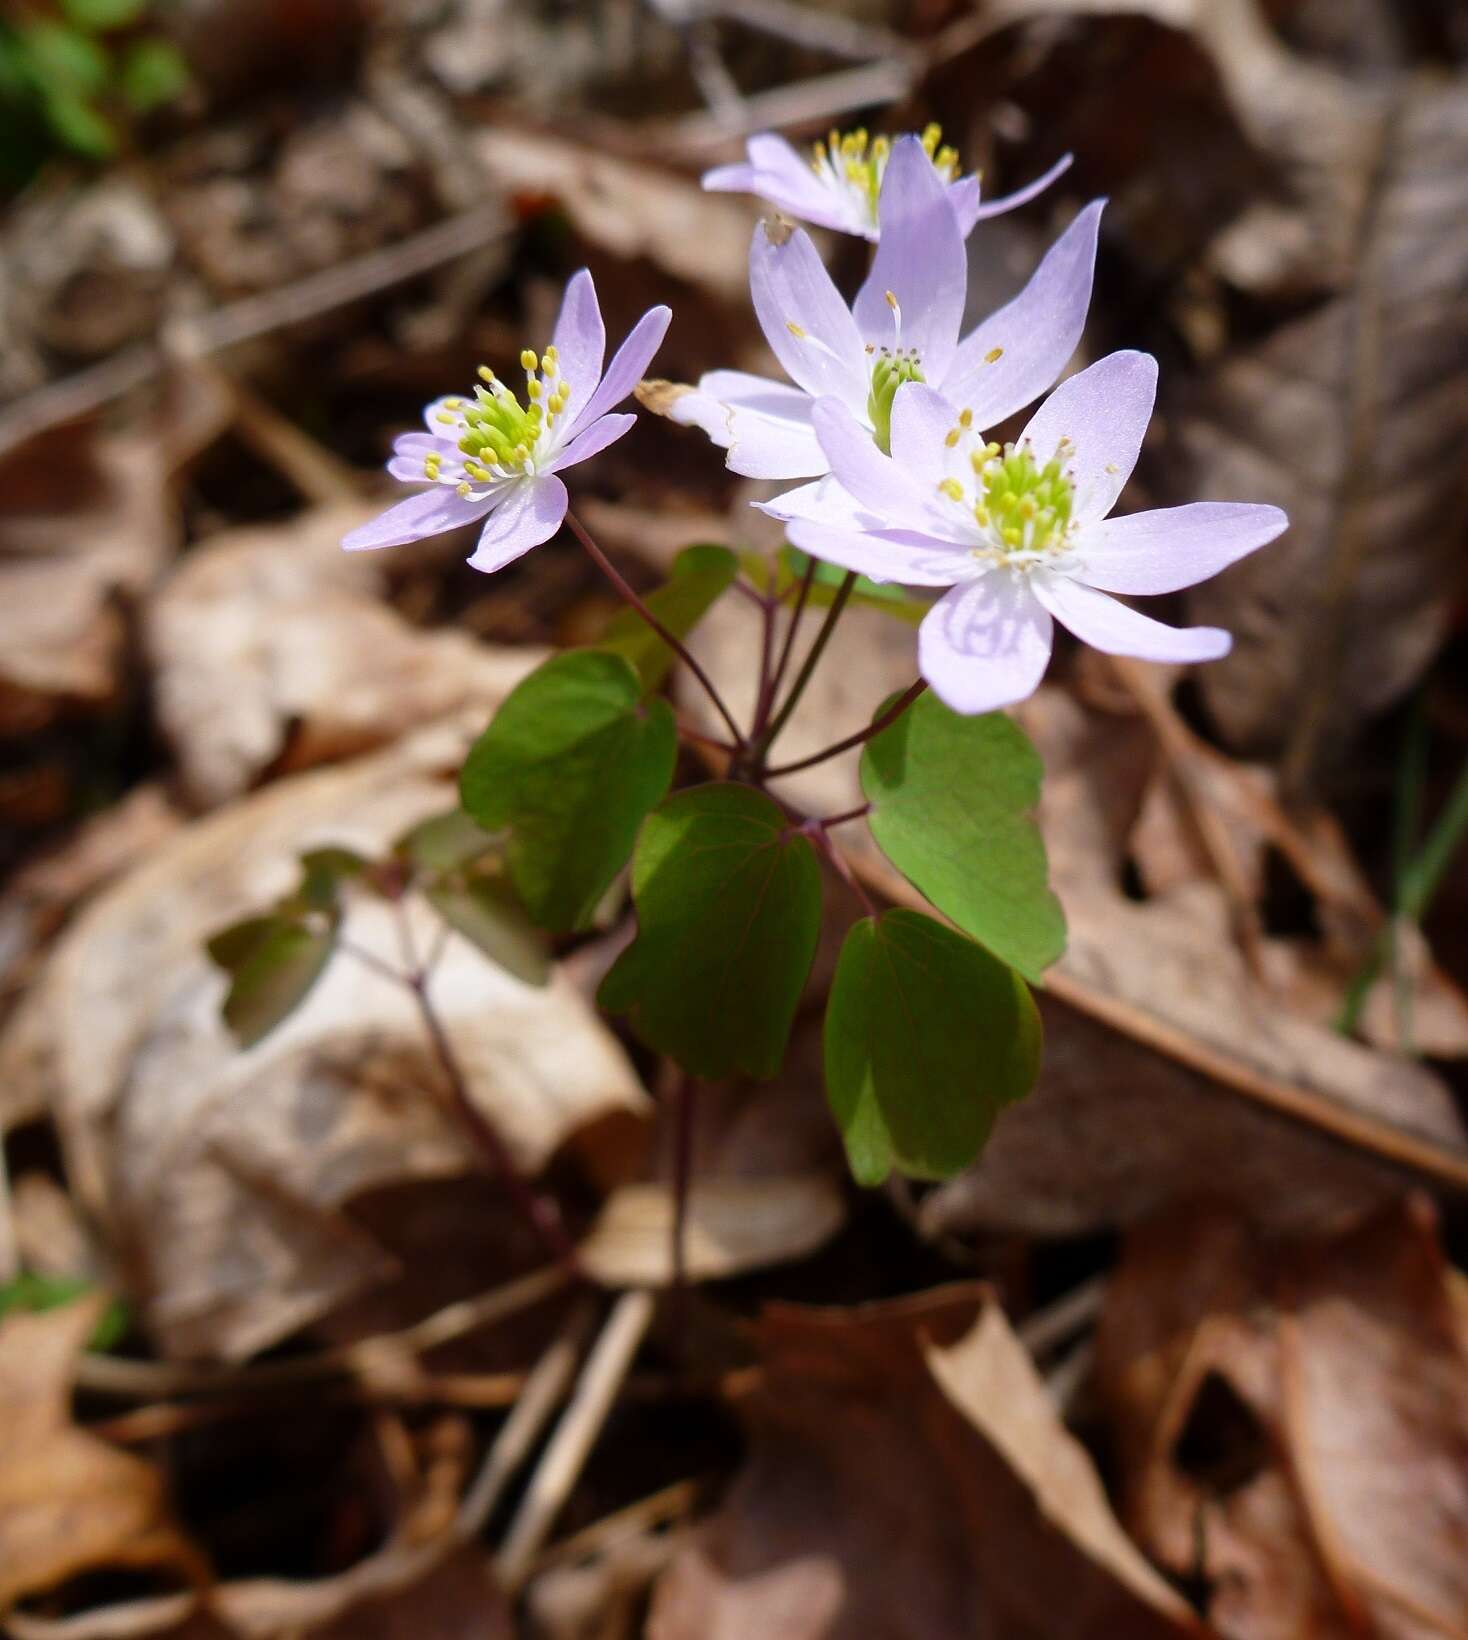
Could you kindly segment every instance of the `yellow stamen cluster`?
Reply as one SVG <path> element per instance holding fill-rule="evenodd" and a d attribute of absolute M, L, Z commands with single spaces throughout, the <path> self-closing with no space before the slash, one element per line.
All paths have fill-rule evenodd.
<path fill-rule="evenodd" d="M 1072 450 L 1068 440 L 1062 440 L 1053 458 L 1041 466 L 1028 446 L 990 442 L 974 449 L 968 458 L 975 482 L 973 495 L 958 478 L 946 477 L 937 487 L 946 498 L 971 510 L 974 521 L 1005 552 L 1044 552 L 1062 547 L 1071 525 L 1075 488 L 1063 468 Z M 946 444 L 953 449 L 971 426 L 972 417 L 967 411 L 947 437 Z"/>
<path fill-rule="evenodd" d="M 473 399 L 446 399 L 436 418 L 441 425 L 458 431 L 464 478 L 456 487 L 461 495 L 468 494 L 473 484 L 486 484 L 527 469 L 542 437 L 564 413 L 571 396 L 570 384 L 559 376 L 557 349 L 552 344 L 541 358 L 531 349 L 522 350 L 519 361 L 526 375 L 525 404 L 485 366 L 480 366 Z M 436 481 L 442 472 L 442 456 L 432 451 L 424 457 L 424 476 Z"/>
<path fill-rule="evenodd" d="M 898 388 L 906 382 L 925 380 L 917 352 L 912 349 L 893 351 L 883 347 L 872 363 L 871 385 L 867 407 L 868 418 L 873 427 L 875 442 L 884 453 L 890 454 L 891 420 L 893 404 Z"/>
<path fill-rule="evenodd" d="M 886 136 L 871 137 L 864 127 L 845 133 L 832 128 L 826 140 L 813 145 L 812 165 L 817 175 L 827 182 L 838 181 L 850 184 L 860 192 L 871 219 L 875 224 L 879 192 L 891 151 L 891 140 Z M 920 137 L 924 150 L 945 183 L 955 180 L 959 173 L 959 155 L 951 145 L 941 145 L 941 126 L 930 123 Z"/>

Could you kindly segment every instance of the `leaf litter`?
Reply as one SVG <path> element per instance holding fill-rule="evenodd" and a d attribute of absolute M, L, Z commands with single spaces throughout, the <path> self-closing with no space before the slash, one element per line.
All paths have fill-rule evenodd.
<path fill-rule="evenodd" d="M 175 187 L 147 267 L 114 267 L 116 323 L 80 325 L 64 281 L 5 312 L 22 428 L 111 402 L 192 333 L 221 373 L 184 372 L 174 397 L 54 431 L 6 458 L 4 728 L 25 776 L 0 788 L 25 866 L 6 891 L 0 1109 L 16 1180 L 3 1215 L 25 1263 L 123 1293 L 135 1318 L 123 1354 L 86 1353 L 100 1296 L 0 1322 L 0 1351 L 21 1361 L 0 1468 L 0 1557 L 16 1635 L 634 1635 L 1096 1635 L 1462 1633 L 1465 1451 L 1462 1258 L 1464 975 L 1410 922 L 1351 1039 L 1333 1030 L 1340 999 L 1382 931 L 1399 703 L 1422 692 L 1441 762 L 1462 755 L 1457 554 L 1462 540 L 1462 45 L 1432 6 L 1357 5 L 1353 60 L 1325 6 L 1005 0 L 976 16 L 938 8 L 902 73 L 1001 178 L 1045 168 L 1052 139 L 1096 157 L 1057 210 L 1111 192 L 1102 279 L 1146 294 L 1125 335 L 1088 334 L 1085 355 L 1140 342 L 1174 361 L 1143 476 L 1151 502 L 1204 493 L 1278 499 L 1295 521 L 1283 547 L 1190 596 L 1193 614 L 1239 632 L 1235 658 L 1187 683 L 1075 659 L 1021 714 L 1047 765 L 1039 816 L 1070 945 L 1039 998 L 1047 1042 L 1039 1087 L 1000 1113 L 979 1164 L 933 1189 L 852 1192 L 821 1104 L 818 1016 L 799 1008 L 781 1077 L 705 1086 L 685 1261 L 668 1257 L 675 1197 L 648 1118 L 674 1091 L 645 1050 L 597 1020 L 589 999 L 618 956 L 618 883 L 536 990 L 448 935 L 433 979 L 485 1113 L 574 1227 L 594 1303 L 537 1253 L 452 1119 L 412 1009 L 372 968 L 339 953 L 299 1013 L 241 1056 L 216 1016 L 224 982 L 202 941 L 290 889 L 309 848 L 380 850 L 453 801 L 451 775 L 490 711 L 554 643 L 599 635 L 576 572 L 519 571 L 511 647 L 458 630 L 469 595 L 336 554 L 352 491 L 425 379 L 461 376 L 460 331 L 584 259 L 610 291 L 681 295 L 667 370 L 689 380 L 718 355 L 767 368 L 742 309 L 748 202 L 703 193 L 667 134 L 718 128 L 690 107 L 722 63 L 805 134 L 847 117 L 818 41 L 825 13 L 771 12 L 760 44 L 715 19 L 576 22 L 558 55 L 537 6 L 489 42 L 469 8 L 396 7 L 390 28 L 326 5 L 310 51 L 259 8 L 226 4 L 200 74 L 238 99 L 203 148 L 138 159 Z M 648 583 L 693 541 L 773 548 L 717 465 L 644 418 L 648 457 L 608 456 L 582 515 Z M 867 601 L 850 611 L 781 754 L 795 762 L 910 682 L 911 627 Z M 368 30 L 374 68 L 334 114 L 287 87 L 272 114 L 249 91 L 252 61 L 354 76 L 327 48 Z M 316 503 L 271 519 L 198 464 L 223 435 L 249 448 L 253 481 Z M 779 789 L 805 814 L 860 804 L 854 759 L 794 773 Z M 723 685 L 753 612 L 725 599 L 699 628 L 696 652 Z M 397 914 L 349 893 L 344 936 L 378 963 L 397 960 Z M 269 1521 L 316 1471 L 325 1502 L 306 1565 Z M 915 903 L 854 827 L 835 834 L 867 895 Z M 841 928 L 826 916 L 807 995 L 830 988 Z M 298 1426 L 354 1419 L 325 1462 Z M 433 907 L 408 898 L 411 937 L 437 940 Z M 458 212 L 456 251 L 417 241 Z M 114 787 L 88 785 L 97 739 Z"/>

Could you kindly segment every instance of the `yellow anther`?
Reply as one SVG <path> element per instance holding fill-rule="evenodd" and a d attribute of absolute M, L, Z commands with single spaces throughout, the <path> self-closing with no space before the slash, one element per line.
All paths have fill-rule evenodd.
<path fill-rule="evenodd" d="M 486 365 L 480 365 L 477 370 L 477 374 L 481 380 L 487 384 L 493 385 L 495 379 L 493 371 Z"/>
<path fill-rule="evenodd" d="M 964 493 L 962 487 L 957 480 L 950 477 L 939 482 L 938 487 L 939 491 L 955 502 L 961 502 L 964 498 Z"/>
<path fill-rule="evenodd" d="M 941 126 L 936 123 L 930 123 L 923 131 L 921 141 L 925 151 L 931 158 L 941 139 Z"/>
<path fill-rule="evenodd" d="M 517 445 L 514 451 L 514 459 L 517 465 L 523 466 L 527 463 L 530 457 L 530 452 L 528 448 L 524 443 Z"/>
<path fill-rule="evenodd" d="M 456 425 L 457 419 L 456 417 L 442 410 L 435 416 L 435 420 L 442 425 L 451 426 Z"/>
<path fill-rule="evenodd" d="M 787 321 L 787 328 L 792 335 L 799 339 L 806 339 L 808 334 L 804 328 L 794 321 Z"/>
<path fill-rule="evenodd" d="M 464 406 L 464 401 L 460 398 L 454 397 L 443 400 L 444 408 L 451 411 L 460 411 Z"/>
<path fill-rule="evenodd" d="M 1003 356 L 1004 350 L 1003 346 L 996 346 L 987 352 L 984 358 L 984 363 L 991 364 L 996 362 Z"/>
<path fill-rule="evenodd" d="M 558 350 L 554 343 L 546 347 L 543 356 L 543 361 L 546 368 L 551 371 L 556 370 L 558 359 Z"/>
<path fill-rule="evenodd" d="M 526 391 L 528 398 L 532 401 L 536 401 L 541 398 L 543 391 L 542 381 L 535 379 L 528 380 Z"/>
<path fill-rule="evenodd" d="M 960 412 L 959 421 L 960 427 L 966 430 L 972 426 L 973 420 L 973 413 L 971 408 L 965 408 Z"/>
<path fill-rule="evenodd" d="M 523 369 L 528 372 L 533 372 L 538 369 L 539 363 L 536 353 L 532 350 L 527 348 L 520 354 L 520 363 Z"/>
<path fill-rule="evenodd" d="M 982 504 L 976 504 L 974 511 L 974 515 L 977 523 L 983 528 L 989 528 L 991 521 L 991 515 L 989 509 Z"/>
<path fill-rule="evenodd" d="M 889 290 L 885 292 L 885 300 L 890 309 L 896 312 L 899 308 L 898 300 L 893 291 Z"/>
<path fill-rule="evenodd" d="M 460 481 L 456 486 L 456 492 L 460 498 L 467 499 L 471 492 L 471 485 L 466 481 Z"/>
<path fill-rule="evenodd" d="M 945 446 L 951 449 L 958 445 L 961 435 L 962 429 L 959 427 L 953 427 L 945 437 Z"/>

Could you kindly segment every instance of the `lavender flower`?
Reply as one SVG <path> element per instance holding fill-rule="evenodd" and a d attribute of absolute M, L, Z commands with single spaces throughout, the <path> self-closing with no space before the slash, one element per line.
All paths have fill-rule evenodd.
<path fill-rule="evenodd" d="M 879 201 L 882 233 L 870 273 L 850 309 L 838 293 L 807 233 L 761 223 L 750 247 L 752 300 L 766 339 L 795 386 L 733 370 L 712 371 L 670 405 L 671 419 L 701 428 L 728 453 L 727 466 L 746 477 L 777 480 L 820 477 L 830 469 L 810 416 L 815 398 L 838 398 L 882 449 L 887 449 L 892 398 L 905 382 L 925 382 L 972 408 L 980 426 L 991 426 L 1029 404 L 1053 383 L 1080 339 L 1090 298 L 1101 201 L 1088 206 L 1048 252 L 1021 294 L 959 341 L 967 284 L 967 253 L 945 188 L 917 137 L 899 138 L 885 170 Z M 801 491 L 780 499 L 799 507 Z"/>
<path fill-rule="evenodd" d="M 785 139 L 766 133 L 749 138 L 746 145 L 747 161 L 712 169 L 701 179 L 706 190 L 754 193 L 796 220 L 878 241 L 881 233 L 879 197 L 894 144 L 885 135 L 871 139 L 863 128 L 845 135 L 833 129 L 825 143 L 816 143 L 811 161 L 807 163 Z M 941 127 L 930 123 L 919 140 L 934 175 L 945 189 L 964 239 L 977 222 L 1025 204 L 1049 187 L 1072 163 L 1068 154 L 1040 178 L 1013 194 L 982 204 L 979 173 L 960 176 L 958 154 L 952 146 L 941 146 Z"/>
<path fill-rule="evenodd" d="M 584 268 L 569 281 L 552 341 L 541 358 L 528 349 L 520 355 L 526 378 L 524 403 L 485 367 L 471 398 L 445 397 L 425 407 L 426 432 L 399 436 L 387 469 L 396 479 L 430 486 L 343 538 L 347 550 L 366 550 L 407 543 L 485 519 L 470 566 L 494 572 L 554 535 L 564 518 L 570 501 L 558 473 L 600 452 L 631 428 L 635 415 L 607 413 L 635 387 L 664 337 L 671 315 L 666 305 L 652 308 L 637 322 L 604 372 L 605 331 L 591 275 Z"/>
<path fill-rule="evenodd" d="M 1227 654 L 1232 639 L 1220 628 L 1169 628 L 1107 595 L 1168 593 L 1206 579 L 1276 537 L 1287 526 L 1286 514 L 1273 506 L 1209 502 L 1107 518 L 1135 464 L 1154 402 L 1157 369 L 1149 354 L 1114 352 L 1060 385 L 1035 412 L 1016 445 L 986 443 L 972 415 L 923 383 L 906 384 L 896 394 L 891 417 L 891 455 L 884 454 L 843 403 L 830 397 L 815 405 L 814 426 L 831 463 L 835 483 L 825 485 L 825 515 L 815 503 L 789 530 L 791 541 L 813 555 L 876 579 L 950 589 L 923 620 L 919 635 L 919 670 L 941 699 L 955 711 L 971 715 L 1012 704 L 1034 692 L 1050 658 L 1053 619 L 1102 652 L 1164 662 L 1199 662 Z"/>

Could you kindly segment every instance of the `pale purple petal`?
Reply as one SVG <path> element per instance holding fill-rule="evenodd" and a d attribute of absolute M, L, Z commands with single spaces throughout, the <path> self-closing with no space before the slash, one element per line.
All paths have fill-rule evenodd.
<path fill-rule="evenodd" d="M 971 173 L 948 185 L 947 196 L 958 224 L 961 236 L 966 238 L 978 219 L 981 195 L 980 179 L 977 173 Z"/>
<path fill-rule="evenodd" d="M 1101 519 L 1110 511 L 1134 468 L 1151 414 L 1156 390 L 1157 364 L 1150 355 L 1132 350 L 1113 353 L 1063 382 L 1038 409 L 1022 433 L 1022 441 L 1031 443 L 1037 461 L 1050 460 L 1063 437 L 1072 445 L 1065 464 L 1077 489 L 1073 516 L 1082 523 Z"/>
<path fill-rule="evenodd" d="M 844 405 L 830 398 L 818 401 L 813 410 L 813 423 L 837 482 L 888 526 L 899 528 L 926 527 L 929 509 L 927 496 L 908 473 L 878 448 L 870 431 L 856 422 Z"/>
<path fill-rule="evenodd" d="M 1029 577 L 1036 596 L 1054 616 L 1079 639 L 1105 653 L 1159 662 L 1187 663 L 1217 659 L 1228 653 L 1233 640 L 1225 630 L 1210 627 L 1174 628 L 1141 614 L 1104 593 L 1061 575 L 1041 571 Z"/>
<path fill-rule="evenodd" d="M 999 196 L 980 205 L 977 212 L 976 220 L 981 221 L 1007 212 L 1027 204 L 1046 190 L 1071 166 L 1073 156 L 1067 153 L 1038 179 L 1008 195 Z"/>
<path fill-rule="evenodd" d="M 906 383 L 897 390 L 892 406 L 890 447 L 893 460 L 930 495 L 948 475 L 951 452 L 945 441 L 958 423 L 959 412 L 945 396 L 926 384 Z"/>
<path fill-rule="evenodd" d="M 812 399 L 800 389 L 743 372 L 728 370 L 705 373 L 696 391 L 680 395 L 669 409 L 670 420 L 702 428 L 717 445 L 729 451 L 727 466 L 740 475 L 774 481 L 823 474 L 829 466 L 816 438 L 811 420 Z"/>
<path fill-rule="evenodd" d="M 927 379 L 943 381 L 956 345 L 966 296 L 967 266 L 962 236 L 943 183 L 916 135 L 897 139 L 885 171 L 878 203 L 880 237 L 872 268 L 852 308 L 864 344 L 917 349 Z M 889 301 L 889 293 L 898 303 L 895 311 Z"/>
<path fill-rule="evenodd" d="M 347 551 L 367 550 L 405 544 L 463 526 L 481 518 L 494 503 L 492 498 L 463 499 L 452 487 L 436 483 L 427 491 L 410 497 L 344 537 L 342 544 Z"/>
<path fill-rule="evenodd" d="M 790 542 L 811 555 L 865 575 L 875 581 L 947 588 L 975 567 L 969 555 L 944 544 L 917 537 L 895 540 L 888 536 L 860 533 L 802 520 L 794 520 L 787 531 Z"/>
<path fill-rule="evenodd" d="M 838 198 L 824 187 L 814 172 L 787 141 L 770 133 L 751 137 L 746 144 L 747 162 L 719 167 L 704 174 L 701 185 L 707 190 L 752 193 L 801 219 L 836 228 L 849 228 L 847 213 L 840 211 Z"/>
<path fill-rule="evenodd" d="M 662 341 L 671 319 L 671 310 L 660 304 L 651 309 L 638 321 L 613 357 L 600 384 L 576 417 L 572 427 L 573 434 L 588 426 L 595 419 L 624 400 L 640 380 Z"/>
<path fill-rule="evenodd" d="M 421 455 L 406 454 L 393 456 L 386 464 L 386 470 L 390 476 L 401 482 L 418 484 L 437 481 L 429 478 L 425 470 L 424 460 Z"/>
<path fill-rule="evenodd" d="M 463 396 L 447 395 L 434 400 L 424 407 L 423 415 L 426 427 L 433 436 L 452 436 L 456 427 L 462 432 L 462 410 L 450 410 L 449 405 L 463 406 Z M 450 418 L 446 423 L 444 417 Z"/>
<path fill-rule="evenodd" d="M 398 455 L 417 455 L 421 457 L 434 452 L 444 458 L 458 456 L 460 452 L 456 441 L 448 437 L 435 434 L 413 432 L 399 435 L 393 441 L 393 452 Z"/>
<path fill-rule="evenodd" d="M 862 340 L 848 307 L 833 284 L 809 236 L 801 230 L 775 229 L 763 221 L 755 228 L 750 251 L 751 294 L 756 314 L 770 347 L 789 376 L 812 396 L 834 395 L 855 406 L 864 404 L 869 388 L 869 370 Z"/>
<path fill-rule="evenodd" d="M 573 415 L 587 403 L 601 377 L 605 351 L 605 329 L 590 270 L 581 269 L 568 282 L 552 338 L 558 357 L 558 371 L 571 388 L 570 408 Z"/>
<path fill-rule="evenodd" d="M 1105 200 L 1089 204 L 1051 247 L 1021 292 L 977 327 L 959 345 L 942 387 L 958 405 L 972 409 L 979 428 L 990 428 L 1036 399 L 1053 385 L 1081 339 L 1092 291 L 1099 222 Z"/>
<path fill-rule="evenodd" d="M 1050 616 L 1031 594 L 1027 578 L 998 569 L 953 587 L 924 618 L 919 631 L 919 670 L 940 699 L 953 710 L 967 716 L 995 710 L 1028 698 L 1039 684 L 1051 655 L 1053 632 Z"/>
<path fill-rule="evenodd" d="M 1191 586 L 1214 575 L 1280 535 L 1289 523 L 1286 514 L 1277 507 L 1255 504 L 1203 502 L 1167 509 L 1153 510 L 1100 521 L 1083 533 L 1078 549 L 1082 564 L 1074 573 L 1076 578 L 1101 591 L 1130 594 L 1161 594 Z"/>
<path fill-rule="evenodd" d="M 467 561 L 472 568 L 488 573 L 498 570 L 548 539 L 559 529 L 570 503 L 565 486 L 557 476 L 545 475 L 512 482 L 486 521 L 475 551 Z"/>
<path fill-rule="evenodd" d="M 591 458 L 620 438 L 635 425 L 637 417 L 630 413 L 612 413 L 601 417 L 578 432 L 552 459 L 544 471 L 558 472 Z"/>
<path fill-rule="evenodd" d="M 864 533 L 884 528 L 886 523 L 883 517 L 874 513 L 841 485 L 834 477 L 828 475 L 784 492 L 770 500 L 751 503 L 757 509 L 778 520 L 804 519 L 839 529 Z"/>

